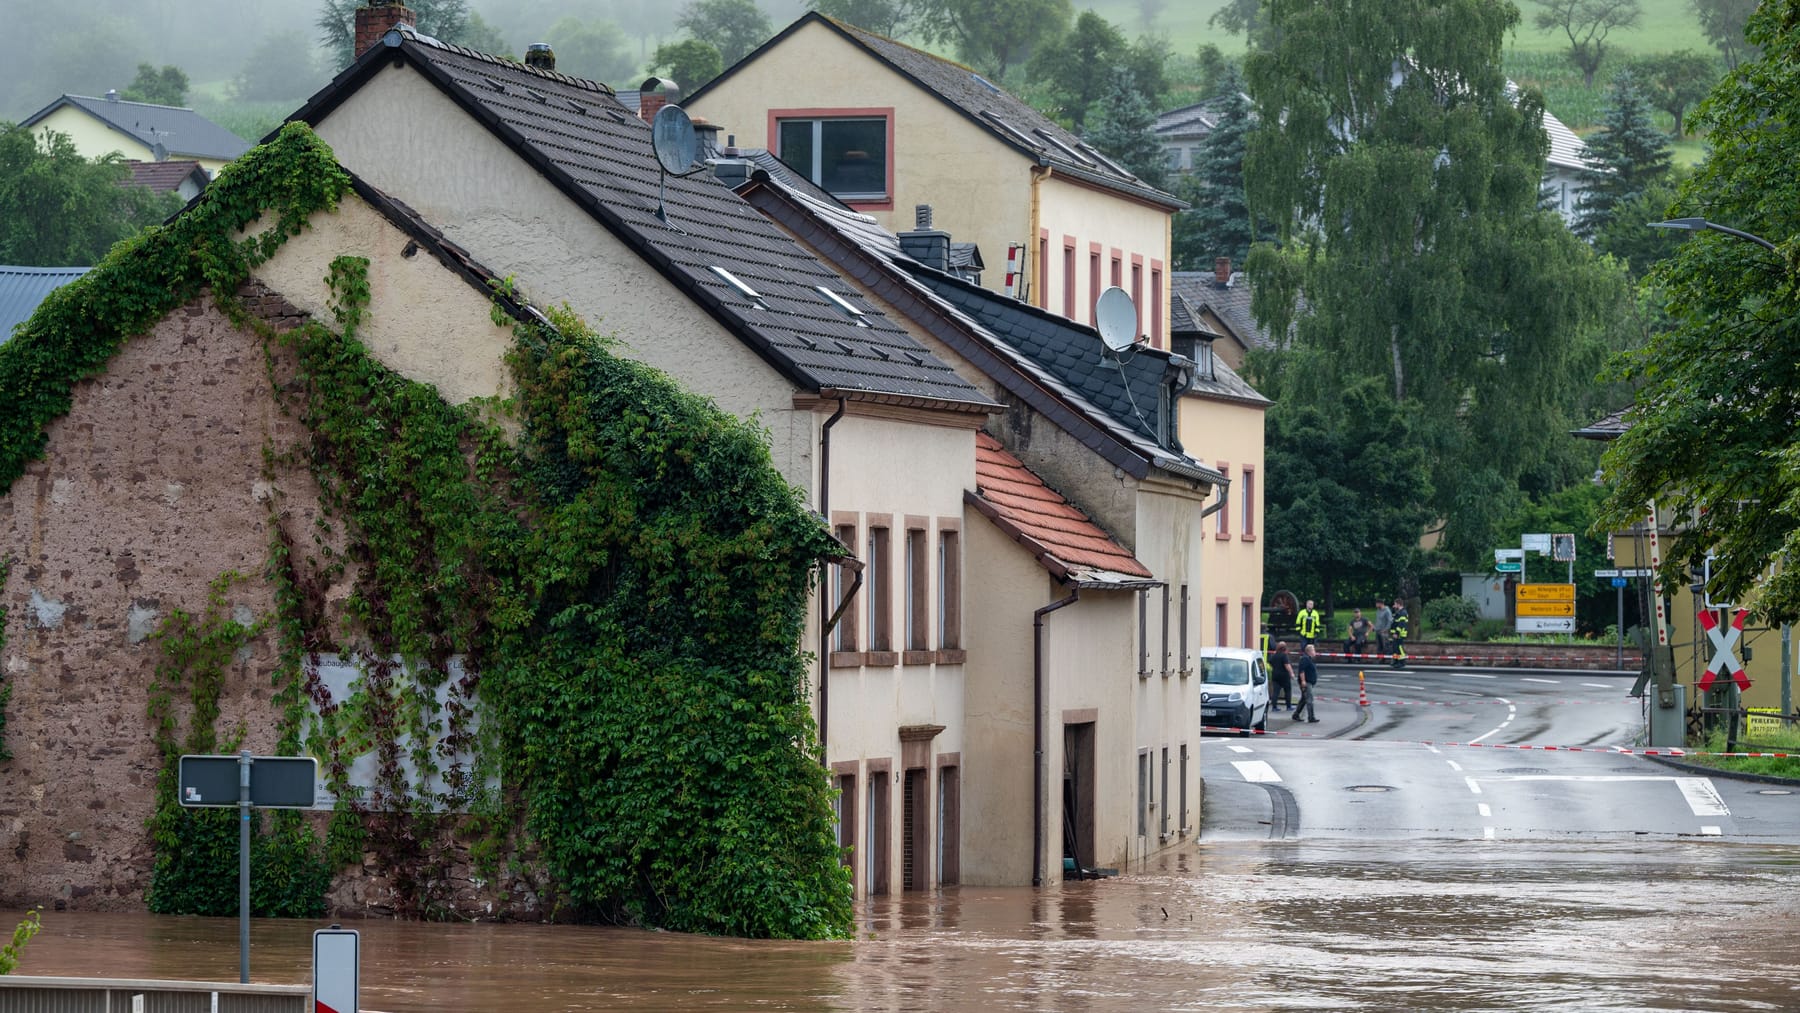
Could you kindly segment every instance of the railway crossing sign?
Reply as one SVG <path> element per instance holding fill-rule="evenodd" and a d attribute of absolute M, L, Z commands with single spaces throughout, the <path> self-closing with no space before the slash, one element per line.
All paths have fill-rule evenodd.
<path fill-rule="evenodd" d="M 1712 609 L 1703 609 L 1698 614 L 1698 619 L 1715 651 L 1713 657 L 1698 683 L 1700 691 L 1709 691 L 1718 675 L 1728 676 L 1740 690 L 1749 690 L 1751 682 L 1736 656 L 1735 647 L 1741 638 L 1747 610 L 1739 609 L 1734 612 L 1728 631 L 1722 627 L 1718 616 Z"/>

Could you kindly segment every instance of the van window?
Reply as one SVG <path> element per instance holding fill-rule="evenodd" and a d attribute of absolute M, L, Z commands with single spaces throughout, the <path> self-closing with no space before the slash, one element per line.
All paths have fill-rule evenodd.
<path fill-rule="evenodd" d="M 1242 659 L 1224 658 L 1201 658 L 1202 682 L 1225 685 L 1250 685 L 1250 670 L 1249 663 Z"/>

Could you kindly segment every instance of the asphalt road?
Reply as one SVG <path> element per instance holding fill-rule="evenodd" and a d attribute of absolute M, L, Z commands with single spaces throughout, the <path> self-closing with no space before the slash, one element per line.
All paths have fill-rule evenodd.
<path fill-rule="evenodd" d="M 1268 734 L 1244 740 L 1210 735 L 1201 750 L 1205 795 L 1201 841 L 1289 839 L 1617 840 L 1649 836 L 1800 842 L 1800 795 L 1788 788 L 1674 769 L 1629 751 L 1643 748 L 1645 719 L 1642 703 L 1627 696 L 1633 677 L 1581 672 L 1524 671 L 1515 669 L 1367 669 L 1360 690 L 1355 667 L 1321 666 L 1318 724 L 1294 724 L 1285 712 L 1271 715 Z"/>

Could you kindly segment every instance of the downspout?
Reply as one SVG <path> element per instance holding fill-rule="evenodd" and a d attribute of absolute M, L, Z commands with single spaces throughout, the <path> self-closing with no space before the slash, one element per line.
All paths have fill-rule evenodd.
<path fill-rule="evenodd" d="M 1229 489 L 1229 480 L 1214 486 L 1220 492 L 1216 502 L 1202 510 L 1199 519 L 1203 520 L 1219 511 L 1228 503 Z"/>
<path fill-rule="evenodd" d="M 1047 772 L 1044 768 L 1044 716 L 1043 712 L 1044 684 L 1042 639 L 1043 619 L 1049 613 L 1076 603 L 1080 596 L 1080 588 L 1076 585 L 1068 596 L 1035 610 L 1033 623 L 1034 639 L 1033 679 L 1034 697 L 1034 777 L 1033 832 L 1034 850 L 1032 886 L 1042 886 L 1042 877 L 1044 842 L 1044 791 Z"/>
<path fill-rule="evenodd" d="M 1030 267 L 1025 277 L 1032 280 L 1033 297 L 1028 304 L 1047 309 L 1045 293 L 1037 292 L 1036 278 L 1047 277 L 1047 267 L 1038 263 L 1041 258 L 1042 249 L 1039 242 L 1041 214 L 1041 183 L 1053 174 L 1053 169 L 1049 164 L 1041 162 L 1031 167 L 1031 177 L 1028 242 L 1026 246 L 1030 259 Z"/>
<path fill-rule="evenodd" d="M 820 590 L 821 626 L 819 646 L 820 681 L 818 722 L 822 764 L 828 765 L 828 711 L 830 652 L 829 647 L 831 631 L 844 612 L 845 607 L 862 580 L 862 567 L 856 566 L 854 583 L 834 611 L 828 597 L 830 560 L 822 564 L 822 576 Z M 832 429 L 846 412 L 846 399 L 839 396 L 837 409 L 823 425 L 820 442 L 819 506 L 828 531 L 832 530 L 830 510 L 830 437 Z"/>

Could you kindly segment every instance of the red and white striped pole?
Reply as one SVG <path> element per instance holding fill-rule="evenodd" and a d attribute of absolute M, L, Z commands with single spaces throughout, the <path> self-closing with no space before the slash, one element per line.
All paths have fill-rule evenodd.
<path fill-rule="evenodd" d="M 1005 279 L 1004 294 L 1010 297 L 1018 298 L 1019 263 L 1023 248 L 1023 244 L 1015 244 L 1008 245 L 1007 264 Z"/>

